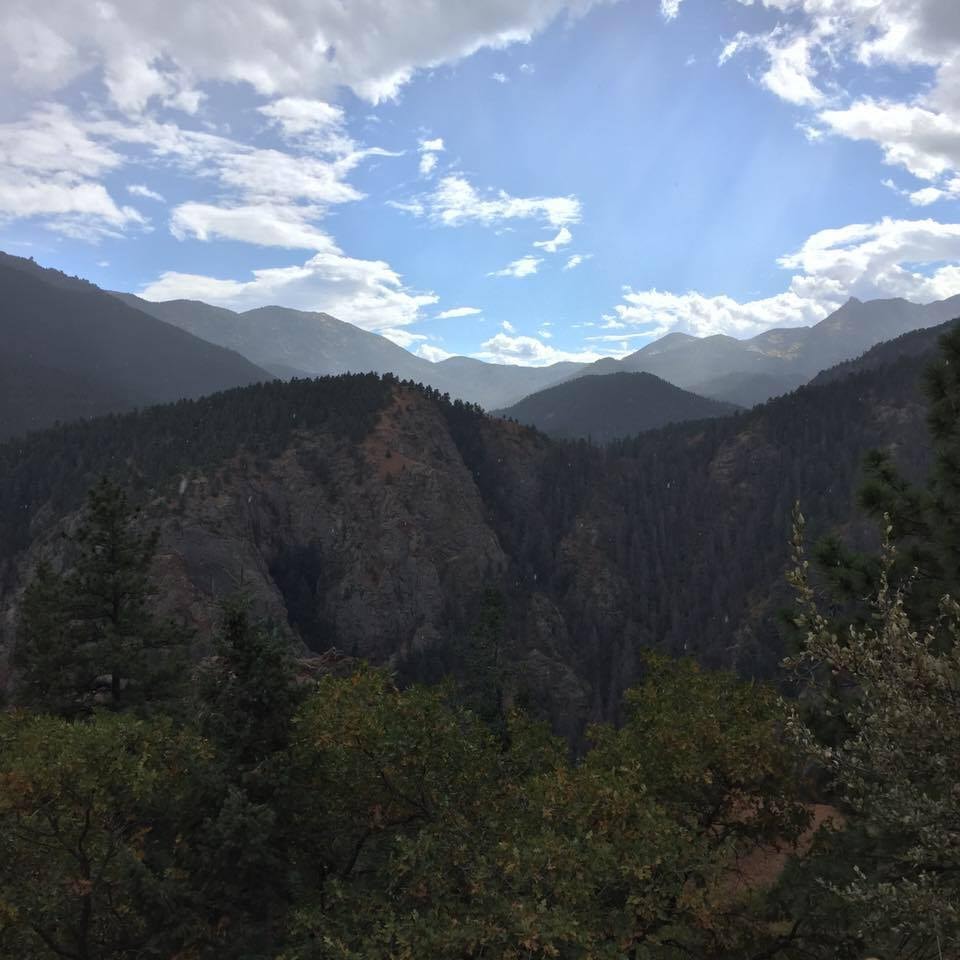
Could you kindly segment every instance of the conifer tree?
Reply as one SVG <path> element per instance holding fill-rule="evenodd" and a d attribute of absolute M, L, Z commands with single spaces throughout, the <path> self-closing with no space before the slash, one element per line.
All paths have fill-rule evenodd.
<path fill-rule="evenodd" d="M 815 549 L 814 557 L 853 622 L 864 623 L 872 613 L 862 599 L 877 595 L 883 574 L 894 588 L 910 584 L 904 595 L 904 610 L 915 624 L 928 624 L 936 617 L 941 597 L 946 593 L 957 595 L 960 582 L 960 325 L 940 338 L 940 355 L 926 373 L 925 388 L 929 403 L 927 421 L 934 450 L 933 467 L 925 487 L 907 482 L 886 452 L 872 451 L 865 462 L 865 479 L 859 494 L 860 505 L 897 547 L 886 573 L 880 557 L 851 550 L 835 536 L 824 539 Z"/>
<path fill-rule="evenodd" d="M 70 571 L 58 575 L 48 563 L 41 563 L 25 592 L 14 659 L 19 671 L 18 700 L 35 709 L 67 716 L 85 713 L 98 704 L 115 711 L 141 707 L 168 694 L 178 671 L 177 649 L 184 640 L 171 625 L 162 621 L 154 612 L 151 570 L 158 542 L 158 530 L 143 531 L 139 518 L 123 490 L 105 477 L 89 492 L 81 526 L 69 539 L 75 553 Z"/>
<path fill-rule="evenodd" d="M 201 664 L 196 683 L 196 724 L 217 752 L 205 788 L 207 798 L 203 822 L 195 827 L 199 840 L 191 870 L 199 897 L 199 908 L 207 914 L 216 958 L 251 960 L 271 960 L 282 937 L 282 926 L 294 893 L 297 852 L 311 841 L 295 834 L 296 778 L 288 756 L 294 717 L 307 689 L 297 679 L 296 664 L 288 638 L 252 618 L 245 598 L 226 600 L 213 657 Z"/>

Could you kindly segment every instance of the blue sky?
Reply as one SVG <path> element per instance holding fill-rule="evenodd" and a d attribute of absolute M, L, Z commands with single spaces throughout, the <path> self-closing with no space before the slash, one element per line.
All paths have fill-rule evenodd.
<path fill-rule="evenodd" d="M 669 331 L 750 336 L 770 327 L 814 323 L 849 297 L 903 296 L 924 302 L 960 293 L 960 5 L 950 0 L 356 0 L 352 3 L 230 0 L 107 3 L 102 0 L 9 1 L 0 19 L 0 248 L 153 299 L 190 297 L 241 309 L 273 303 L 326 312 L 380 333 L 433 360 L 457 352 L 500 362 L 542 363 L 624 354 Z"/>

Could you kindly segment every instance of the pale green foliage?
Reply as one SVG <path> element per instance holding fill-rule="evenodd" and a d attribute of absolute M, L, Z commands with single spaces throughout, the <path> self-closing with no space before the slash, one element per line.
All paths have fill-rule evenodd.
<path fill-rule="evenodd" d="M 849 882 L 834 885 L 834 892 L 848 903 L 858 933 L 880 945 L 896 940 L 915 957 L 956 956 L 960 943 L 960 605 L 947 595 L 941 599 L 939 617 L 919 633 L 905 613 L 903 591 L 891 589 L 887 574 L 896 559 L 892 544 L 885 544 L 879 592 L 872 600 L 872 620 L 862 627 L 849 627 L 839 633 L 817 607 L 803 550 L 803 517 L 797 512 L 794 539 L 795 563 L 791 578 L 800 605 L 796 621 L 805 633 L 804 650 L 791 666 L 819 679 L 825 710 L 841 717 L 848 732 L 836 746 L 824 745 L 793 712 L 788 727 L 807 755 L 831 772 L 838 795 L 870 842 L 852 866 Z"/>

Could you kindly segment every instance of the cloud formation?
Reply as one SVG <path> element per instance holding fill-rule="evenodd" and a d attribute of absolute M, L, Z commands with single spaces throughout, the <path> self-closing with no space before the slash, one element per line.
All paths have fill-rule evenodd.
<path fill-rule="evenodd" d="M 435 168 L 438 162 L 437 154 L 445 150 L 444 142 L 442 138 L 421 140 L 419 147 L 420 156 L 419 169 L 421 176 L 427 176 L 431 174 Z"/>
<path fill-rule="evenodd" d="M 22 90 L 41 95 L 58 91 L 90 72 L 101 77 L 114 105 L 128 113 L 137 113 L 156 103 L 192 112 L 204 98 L 198 87 L 210 82 L 241 83 L 268 97 L 329 97 L 342 85 L 373 104 L 394 97 L 417 70 L 454 62 L 480 50 L 525 42 L 562 14 L 577 18 L 605 0 L 515 0 L 482 4 L 471 0 L 353 0 L 348 4 L 291 0 L 168 0 L 163 4 L 104 1 L 78 4 L 75 0 L 8 0 L 4 10 L 4 29 L 0 34 L 0 73 Z"/>
<path fill-rule="evenodd" d="M 915 189 L 920 204 L 951 198 L 956 194 L 942 185 L 960 172 L 960 5 L 953 0 L 740 0 L 767 8 L 782 18 L 768 34 L 740 34 L 727 44 L 719 60 L 723 63 L 739 51 L 761 50 L 767 61 L 760 82 L 785 101 L 813 109 L 813 123 L 804 127 L 814 138 L 826 132 L 852 139 L 876 143 L 888 164 L 901 167 L 920 180 L 934 184 L 926 193 Z M 864 94 L 846 99 L 835 79 L 852 62 L 867 70 L 878 67 L 924 68 L 932 72 L 933 81 L 918 86 L 915 95 L 898 98 Z"/>
<path fill-rule="evenodd" d="M 535 241 L 532 246 L 542 249 L 546 252 L 551 253 L 555 253 L 562 246 L 568 245 L 572 240 L 572 235 L 570 231 L 567 227 L 561 227 L 557 235 L 550 240 L 544 241 Z"/>
<path fill-rule="evenodd" d="M 404 201 L 387 201 L 391 206 L 417 216 L 425 216 L 438 225 L 453 227 L 474 223 L 486 226 L 498 226 L 508 221 L 538 219 L 555 228 L 561 229 L 580 221 L 582 214 L 581 202 L 574 196 L 558 197 L 514 197 L 503 190 L 481 192 L 462 175 L 449 175 L 441 179 L 430 193 Z"/>
<path fill-rule="evenodd" d="M 523 278 L 531 276 L 537 273 L 539 266 L 543 261 L 539 258 L 529 255 L 525 256 L 513 261 L 500 270 L 487 274 L 492 277 L 502 277 Z"/>
<path fill-rule="evenodd" d="M 195 299 L 238 310 L 276 304 L 309 311 L 322 310 L 365 329 L 381 333 L 407 345 L 417 338 L 402 329 L 418 320 L 422 309 L 437 302 L 436 294 L 412 292 L 405 287 L 400 276 L 385 262 L 350 258 L 334 246 L 296 266 L 254 270 L 247 280 L 226 279 L 168 271 L 140 291 L 140 295 L 150 300 Z"/>
<path fill-rule="evenodd" d="M 636 331 L 637 335 L 654 338 L 678 331 L 704 337 L 718 333 L 747 338 L 770 328 L 809 325 L 822 319 L 852 296 L 864 299 L 899 297 L 925 303 L 960 294 L 960 224 L 927 220 L 911 221 L 886 218 L 874 224 L 858 224 L 815 232 L 798 250 L 777 260 L 781 267 L 796 271 L 785 292 L 753 301 L 740 301 L 728 296 L 708 296 L 695 292 L 679 294 L 654 289 L 640 290 L 625 288 L 623 302 L 615 307 L 616 319 L 607 319 L 606 328 Z M 615 334 L 608 339 L 620 340 L 625 334 Z"/>
<path fill-rule="evenodd" d="M 482 343 L 480 351 L 474 354 L 476 358 L 496 363 L 535 366 L 544 366 L 563 361 L 589 363 L 611 354 L 609 352 L 599 353 L 590 349 L 578 351 L 565 351 L 544 343 L 537 338 L 523 335 L 513 336 L 505 332 L 500 332 Z"/>

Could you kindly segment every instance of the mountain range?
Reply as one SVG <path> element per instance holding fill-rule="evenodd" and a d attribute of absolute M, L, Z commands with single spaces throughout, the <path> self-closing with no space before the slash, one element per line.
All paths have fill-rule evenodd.
<path fill-rule="evenodd" d="M 454 357 L 434 363 L 414 355 L 384 337 L 359 328 L 324 313 L 299 311 L 273 305 L 239 313 L 197 301 L 179 300 L 153 303 L 129 294 L 114 293 L 126 303 L 208 341 L 235 350 L 279 378 L 310 377 L 353 372 L 391 373 L 401 378 L 427 384 L 456 398 L 476 403 L 488 409 L 506 405 L 578 371 L 582 364 L 561 363 L 541 368 L 491 364 L 467 357 Z"/>
<path fill-rule="evenodd" d="M 853 298 L 814 326 L 770 330 L 743 341 L 723 334 L 698 338 L 682 333 L 672 333 L 621 359 L 604 358 L 578 371 L 576 375 L 622 372 L 648 372 L 694 393 L 748 407 L 788 392 L 811 380 L 821 371 L 858 356 L 876 344 L 914 330 L 936 326 L 960 315 L 960 295 L 921 306 L 902 299 L 863 301 Z"/>
<path fill-rule="evenodd" d="M 666 335 L 621 359 L 605 358 L 590 364 L 563 362 L 541 367 L 494 364 L 459 356 L 434 363 L 415 356 L 387 339 L 326 315 L 272 306 L 239 313 L 194 301 L 151 302 L 125 294 L 115 294 L 141 310 L 203 338 L 236 351 L 279 377 L 313 376 L 351 372 L 392 373 L 491 409 L 505 408 L 538 391 L 582 375 L 646 372 L 699 395 L 746 408 L 795 389 L 832 365 L 857 357 L 875 344 L 910 331 L 942 324 L 960 313 L 960 296 L 922 306 L 902 299 L 863 301 L 853 298 L 829 316 L 811 327 L 773 329 L 743 341 L 723 334 L 700 338 L 679 332 Z"/>
<path fill-rule="evenodd" d="M 240 313 L 196 301 L 153 302 L 125 293 L 108 293 L 85 281 L 40 266 L 31 260 L 0 254 L 0 330 L 6 348 L 0 360 L 0 437 L 12 436 L 56 422 L 200 395 L 271 378 L 300 378 L 352 372 L 389 373 L 489 409 L 500 409 L 556 432 L 556 427 L 539 418 L 562 393 L 534 400 L 538 392 L 587 376 L 592 385 L 573 391 L 578 398 L 599 390 L 617 395 L 612 386 L 592 384 L 598 374 L 648 373 L 678 388 L 723 403 L 746 408 L 792 390 L 839 362 L 854 359 L 880 341 L 915 329 L 931 327 L 960 313 L 960 297 L 925 305 L 896 300 L 862 302 L 854 299 L 813 327 L 771 330 L 745 341 L 721 335 L 699 338 L 673 332 L 618 361 L 609 357 L 592 364 L 560 363 L 538 368 L 493 364 L 467 357 L 454 357 L 435 363 L 413 355 L 388 339 L 324 314 L 271 306 Z M 619 418 L 615 433 L 607 424 L 613 414 L 598 399 L 585 406 L 595 414 L 588 419 L 578 410 L 572 435 L 605 438 L 687 417 L 680 408 L 706 416 L 723 409 L 690 402 L 641 412 L 636 398 L 627 402 L 639 415 Z M 527 397 L 531 400 L 514 412 L 509 409 Z"/>
<path fill-rule="evenodd" d="M 400 681 L 433 680 L 466 668 L 461 649 L 489 589 L 501 593 L 507 608 L 503 655 L 511 692 L 574 739 L 591 718 L 619 719 L 621 692 L 641 675 L 643 650 L 653 648 L 732 668 L 747 676 L 772 676 L 785 648 L 775 613 L 784 602 L 791 508 L 798 499 L 811 520 L 811 535 L 840 528 L 855 540 L 863 535 L 854 505 L 862 458 L 873 447 L 890 451 L 913 478 L 923 473 L 930 455 L 919 382 L 941 331 L 923 330 L 891 342 L 864 363 L 741 414 L 664 427 L 603 447 L 552 441 L 543 434 L 443 397 L 438 391 L 368 374 L 257 384 L 190 401 L 55 428 L 0 447 L 0 641 L 8 650 L 20 583 L 41 556 L 68 563 L 62 530 L 71 528 L 86 490 L 104 471 L 125 484 L 160 531 L 158 576 L 167 611 L 207 632 L 221 598 L 242 586 L 259 609 L 308 650 L 340 652 L 393 666 Z"/>

